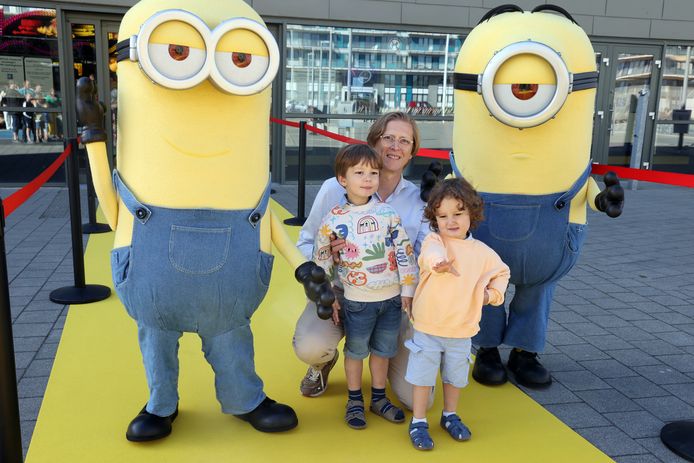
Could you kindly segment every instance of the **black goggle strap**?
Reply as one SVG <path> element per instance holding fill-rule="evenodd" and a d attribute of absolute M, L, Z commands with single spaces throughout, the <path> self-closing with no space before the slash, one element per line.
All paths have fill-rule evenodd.
<path fill-rule="evenodd" d="M 116 61 L 119 62 L 130 58 L 130 38 L 125 40 L 121 41 L 116 44 Z"/>
<path fill-rule="evenodd" d="M 453 78 L 453 85 L 454 89 L 459 90 L 472 91 L 479 92 L 479 75 L 477 74 L 459 73 L 455 72 Z"/>
<path fill-rule="evenodd" d="M 472 91 L 479 92 L 479 74 L 458 73 L 454 73 L 453 80 L 453 86 L 455 90 Z M 597 87 L 598 77 L 598 73 L 594 71 L 590 72 L 586 72 L 573 74 L 573 77 L 571 91 L 578 91 Z"/>
<path fill-rule="evenodd" d="M 598 72 L 594 71 L 586 72 L 573 74 L 572 84 L 571 91 L 576 91 L 594 88 L 597 88 L 598 78 Z"/>

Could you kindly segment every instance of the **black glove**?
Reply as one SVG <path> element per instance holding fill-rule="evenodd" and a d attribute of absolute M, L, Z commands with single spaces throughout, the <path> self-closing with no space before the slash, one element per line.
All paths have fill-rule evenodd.
<path fill-rule="evenodd" d="M 295 272 L 295 277 L 297 281 L 303 284 L 306 296 L 317 305 L 317 313 L 319 318 L 326 320 L 332 317 L 332 306 L 335 300 L 335 296 L 330 283 L 324 270 L 313 262 L 309 261 L 300 265 Z"/>
<path fill-rule="evenodd" d="M 78 80 L 76 85 L 77 93 L 76 108 L 78 120 L 83 127 L 81 138 L 82 143 L 102 142 L 106 141 L 106 133 L 104 127 L 104 117 L 105 109 L 104 105 L 97 100 L 97 96 L 96 89 L 92 80 L 87 77 L 83 77 Z"/>
<path fill-rule="evenodd" d="M 624 191 L 617 176 L 614 172 L 610 171 L 604 175 L 603 180 L 606 186 L 605 190 L 601 191 L 595 198 L 595 205 L 598 210 L 605 213 L 610 217 L 615 218 L 622 214 L 624 202 Z"/>
<path fill-rule="evenodd" d="M 441 163 L 437 161 L 432 161 L 427 169 L 422 175 L 420 189 L 420 198 L 425 202 L 427 202 L 431 192 L 434 187 L 438 182 L 443 170 L 443 167 Z"/>

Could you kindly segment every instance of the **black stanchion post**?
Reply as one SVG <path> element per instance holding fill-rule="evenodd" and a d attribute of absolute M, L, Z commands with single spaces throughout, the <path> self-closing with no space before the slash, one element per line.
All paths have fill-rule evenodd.
<path fill-rule="evenodd" d="M 305 209 L 305 190 L 306 150 L 306 132 L 305 121 L 300 121 L 299 126 L 299 160 L 298 183 L 298 212 L 296 217 L 285 219 L 283 223 L 294 226 L 301 226 L 306 222 Z"/>
<path fill-rule="evenodd" d="M 84 155 L 86 170 L 87 198 L 88 214 L 88 222 L 81 225 L 83 234 L 90 234 L 110 232 L 111 230 L 107 224 L 97 222 L 96 213 L 96 195 L 93 184 L 89 162 L 87 155 Z"/>
<path fill-rule="evenodd" d="M 17 463 L 22 463 L 22 452 L 21 435 L 13 341 L 9 291 L 9 281 L 7 269 L 6 254 L 4 236 L 4 208 L 0 197 L 0 462 Z"/>
<path fill-rule="evenodd" d="M 82 232 L 79 179 L 77 152 L 77 139 L 70 139 L 69 143 L 72 149 L 66 160 L 66 175 L 68 187 L 72 243 L 73 268 L 75 285 L 59 288 L 51 292 L 49 296 L 51 301 L 62 304 L 79 304 L 100 301 L 110 296 L 110 288 L 102 285 L 85 285 L 84 252 L 82 238 Z"/>

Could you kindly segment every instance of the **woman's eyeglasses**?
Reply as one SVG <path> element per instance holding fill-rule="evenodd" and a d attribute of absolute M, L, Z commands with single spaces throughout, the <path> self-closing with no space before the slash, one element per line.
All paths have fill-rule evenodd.
<path fill-rule="evenodd" d="M 383 142 L 391 146 L 397 144 L 403 149 L 411 148 L 413 145 L 413 141 L 406 138 L 397 138 L 391 135 L 383 135 L 379 137 Z"/>

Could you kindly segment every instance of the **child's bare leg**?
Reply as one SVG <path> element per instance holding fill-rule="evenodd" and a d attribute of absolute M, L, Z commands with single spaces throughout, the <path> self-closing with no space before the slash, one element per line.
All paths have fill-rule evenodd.
<path fill-rule="evenodd" d="M 432 387 L 427 386 L 418 386 L 414 385 L 413 388 L 413 417 L 416 419 L 426 419 L 426 412 L 429 399 Z"/>
<path fill-rule="evenodd" d="M 381 389 L 385 388 L 388 369 L 389 359 L 387 358 L 371 354 L 369 360 L 369 366 L 371 374 L 371 381 L 372 387 Z"/>
<path fill-rule="evenodd" d="M 456 413 L 457 408 L 460 394 L 460 389 L 450 384 L 444 383 L 443 385 L 444 403 L 444 407 L 443 411 L 450 413 Z"/>
<path fill-rule="evenodd" d="M 344 364 L 347 383 L 348 389 L 352 391 L 356 390 L 361 389 L 362 378 L 363 364 L 363 360 L 355 359 L 345 355 Z"/>

